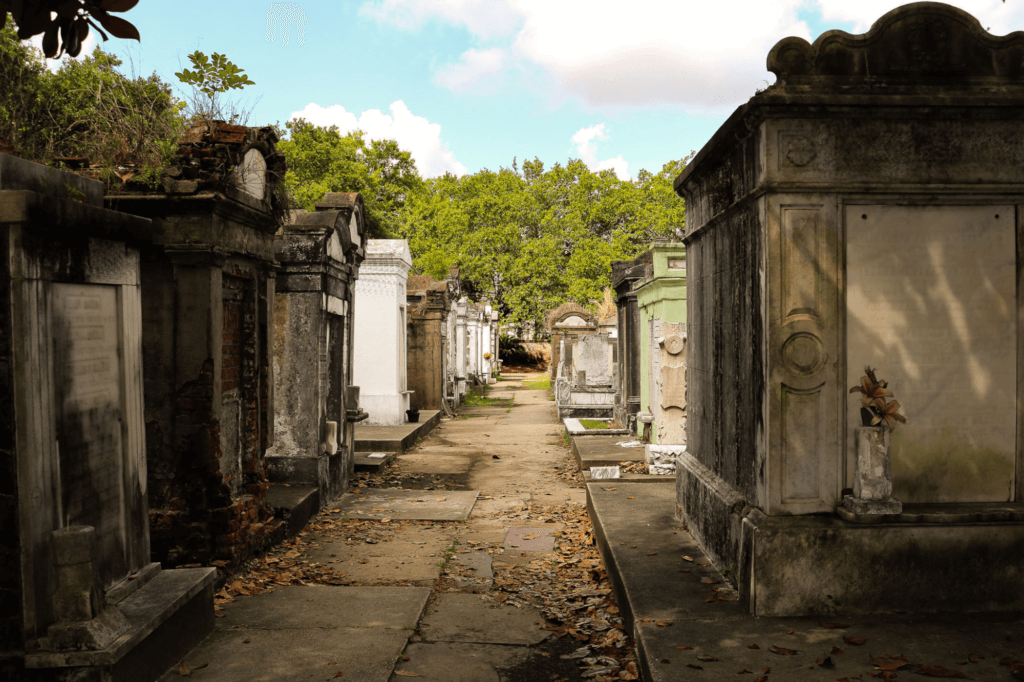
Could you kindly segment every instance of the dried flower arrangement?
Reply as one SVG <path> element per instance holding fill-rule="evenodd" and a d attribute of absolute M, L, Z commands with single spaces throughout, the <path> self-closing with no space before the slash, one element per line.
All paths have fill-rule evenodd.
<path fill-rule="evenodd" d="M 891 431 L 895 429 L 897 422 L 906 423 L 906 417 L 898 412 L 902 408 L 895 399 L 886 400 L 893 397 L 893 393 L 887 388 L 887 382 L 877 380 L 873 368 L 865 367 L 865 375 L 861 379 L 861 384 L 851 388 L 849 393 L 862 393 L 861 417 L 864 426 L 887 426 Z"/>

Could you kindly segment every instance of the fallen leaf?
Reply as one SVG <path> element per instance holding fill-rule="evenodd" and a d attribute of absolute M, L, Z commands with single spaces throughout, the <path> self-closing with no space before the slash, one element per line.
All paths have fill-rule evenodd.
<path fill-rule="evenodd" d="M 843 640 L 845 644 L 860 646 L 866 644 L 866 638 L 862 637 L 848 637 L 844 636 Z"/>
<path fill-rule="evenodd" d="M 980 660 L 984 660 L 984 656 L 983 656 L 976 654 L 971 654 L 968 656 L 968 660 L 972 663 L 976 663 L 980 661 Z"/>
<path fill-rule="evenodd" d="M 789 631 L 786 633 L 791 635 L 795 633 L 794 629 Z"/>
<path fill-rule="evenodd" d="M 1011 666 L 1018 661 L 1012 657 L 1005 657 L 999 661 L 999 665 Z"/>
<path fill-rule="evenodd" d="M 819 621 L 820 627 L 830 629 L 844 629 L 852 626 L 848 624 L 836 623 L 827 623 Z"/>
<path fill-rule="evenodd" d="M 342 677 L 344 671 L 338 670 L 333 677 L 336 678 Z"/>
<path fill-rule="evenodd" d="M 206 668 L 210 664 L 206 663 L 203 663 L 196 666 L 195 666 L 194 670 L 198 670 Z"/>
<path fill-rule="evenodd" d="M 695 664 L 687 664 L 687 667 L 692 669 L 699 670 L 703 670 L 703 667 Z"/>
<path fill-rule="evenodd" d="M 1015 663 L 1010 666 L 1010 671 L 1012 676 L 1019 680 L 1024 680 L 1024 663 Z"/>
<path fill-rule="evenodd" d="M 705 654 L 698 654 L 697 659 L 704 662 L 714 662 L 718 661 L 718 658 Z"/>
<path fill-rule="evenodd" d="M 410 677 L 415 677 L 420 676 L 416 673 L 411 671 L 405 670 L 398 670 L 394 673 L 399 676 Z"/>
<path fill-rule="evenodd" d="M 389 517 L 385 517 L 381 519 L 382 524 L 383 523 L 386 523 L 391 521 L 391 518 Z"/>
<path fill-rule="evenodd" d="M 682 645 L 675 647 L 679 650 L 690 650 L 694 647 L 686 645 Z"/>
<path fill-rule="evenodd" d="M 769 651 L 770 651 L 779 655 L 797 655 L 798 651 L 774 645 L 769 646 Z"/>
<path fill-rule="evenodd" d="M 627 496 L 627 499 L 635 499 L 635 496 Z"/>
<path fill-rule="evenodd" d="M 251 643 L 251 639 L 249 638 L 245 638 L 247 639 L 243 640 L 243 643 L 247 643 L 245 644 Z"/>
<path fill-rule="evenodd" d="M 647 556 L 653 556 L 659 554 L 656 552 L 649 552 L 648 551 Z"/>
<path fill-rule="evenodd" d="M 709 566 L 708 565 L 708 563 L 699 563 L 696 565 L 703 567 Z"/>
<path fill-rule="evenodd" d="M 960 672 L 944 668 L 940 666 L 936 666 L 921 664 L 914 664 L 919 674 L 935 677 L 946 678 L 967 678 L 964 674 Z"/>
<path fill-rule="evenodd" d="M 671 661 L 668 659 L 662 659 L 659 661 L 663 664 L 669 664 Z"/>
<path fill-rule="evenodd" d="M 749 650 L 750 649 L 760 649 L 759 645 L 755 643 L 753 644 L 748 645 Z"/>
<path fill-rule="evenodd" d="M 647 623 L 654 622 L 654 619 L 648 618 L 638 618 L 637 620 L 641 622 Z"/>
<path fill-rule="evenodd" d="M 825 656 L 827 657 L 820 658 L 816 660 L 816 664 L 821 667 L 833 667 L 833 663 L 830 656 Z"/>
<path fill-rule="evenodd" d="M 755 682 L 766 682 L 768 681 L 768 677 L 766 676 L 760 676 L 755 679 Z"/>
<path fill-rule="evenodd" d="M 762 670 L 763 673 L 768 674 L 770 673 L 770 667 L 764 667 Z"/>
<path fill-rule="evenodd" d="M 752 671 L 749 671 L 745 669 L 741 669 L 741 670 L 736 673 L 739 674 L 753 674 Z"/>
<path fill-rule="evenodd" d="M 656 621 L 656 626 L 663 627 L 667 627 L 672 625 L 672 622 L 666 621 L 658 621 L 657 623 Z"/>
<path fill-rule="evenodd" d="M 693 562 L 695 560 L 691 557 L 683 555 L 682 558 L 685 561 L 689 562 Z"/>
<path fill-rule="evenodd" d="M 191 671 L 184 660 L 179 662 L 178 671 L 179 676 L 191 676 Z"/>
<path fill-rule="evenodd" d="M 705 603 L 708 603 L 718 601 L 726 601 L 722 596 L 718 595 L 705 599 Z"/>
<path fill-rule="evenodd" d="M 833 655 L 842 655 L 843 651 L 834 645 L 831 649 L 830 654 Z"/>

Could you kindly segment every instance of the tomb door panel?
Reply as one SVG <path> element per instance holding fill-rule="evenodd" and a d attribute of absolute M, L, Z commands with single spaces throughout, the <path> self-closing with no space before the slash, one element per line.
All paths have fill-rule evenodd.
<path fill-rule="evenodd" d="M 877 369 L 877 378 L 886 380 L 908 421 L 893 432 L 890 447 L 894 497 L 905 503 L 1014 501 L 1016 488 L 1018 372 L 1017 226 L 1014 205 L 896 206 L 898 205 L 847 205 L 844 210 L 847 238 L 847 293 L 846 297 L 847 385 L 857 384 L 867 365 Z M 850 399 L 846 408 L 846 449 L 852 460 L 855 428 L 860 424 L 859 401 Z"/>
<path fill-rule="evenodd" d="M 121 326 L 117 287 L 100 285 L 54 284 L 51 291 L 53 328 L 54 380 L 57 391 L 57 434 L 59 457 L 62 518 L 64 525 L 89 525 L 95 528 L 97 544 L 97 570 L 104 586 L 108 587 L 127 576 L 126 535 L 125 456 L 123 437 L 125 410 L 122 370 Z"/>
<path fill-rule="evenodd" d="M 835 197 L 810 194 L 806 195 L 772 195 L 766 200 L 769 367 L 769 409 L 768 514 L 797 514 L 833 511 L 839 497 L 841 462 L 838 397 L 841 391 L 839 329 L 842 320 L 838 303 L 840 282 L 838 223 Z"/>

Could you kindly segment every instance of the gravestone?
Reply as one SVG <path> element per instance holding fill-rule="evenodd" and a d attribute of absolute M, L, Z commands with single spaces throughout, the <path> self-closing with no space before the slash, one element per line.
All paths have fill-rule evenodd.
<path fill-rule="evenodd" d="M 612 339 L 606 334 L 593 334 L 581 337 L 576 341 L 573 360 L 573 364 L 578 372 L 585 372 L 587 377 L 586 386 L 609 386 L 613 385 Z"/>
<path fill-rule="evenodd" d="M 29 669 L 18 679 L 51 679 L 57 668 L 68 678 L 153 680 L 212 627 L 213 568 L 163 571 L 150 558 L 147 464 L 143 417 L 140 244 L 153 227 L 147 219 L 103 209 L 101 184 L 0 153 L 0 241 L 5 256 L 0 264 L 0 341 L 0 452 L 7 482 L 0 494 L 0 515 L 5 521 L 0 546 L 0 560 L 9 570 L 1 588 L 0 626 L 19 665 Z M 184 609 L 195 617 L 193 632 L 171 643 L 152 630 Z M 135 614 L 146 603 L 158 610 L 141 623 Z M 121 672 L 127 667 L 137 666 L 131 676 Z"/>

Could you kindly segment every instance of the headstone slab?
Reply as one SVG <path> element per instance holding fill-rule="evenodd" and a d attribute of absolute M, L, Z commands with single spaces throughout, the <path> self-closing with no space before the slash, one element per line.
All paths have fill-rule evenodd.
<path fill-rule="evenodd" d="M 240 185 L 240 189 L 258 200 L 263 200 L 266 192 L 266 181 L 267 163 L 262 153 L 256 149 L 250 149 L 245 155 L 242 162 L 236 171 Z"/>

